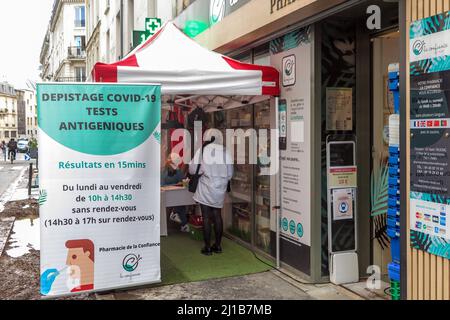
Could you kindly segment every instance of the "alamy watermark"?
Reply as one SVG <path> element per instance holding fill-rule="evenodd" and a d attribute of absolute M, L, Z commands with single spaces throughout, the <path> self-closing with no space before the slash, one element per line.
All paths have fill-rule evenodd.
<path fill-rule="evenodd" d="M 279 137 L 279 129 L 257 129 L 252 128 L 248 129 L 224 129 L 224 131 L 213 128 L 206 130 L 203 134 L 202 123 L 199 121 L 194 123 L 194 138 L 189 130 L 185 129 L 177 129 L 173 131 L 170 138 L 172 143 L 176 145 L 171 150 L 172 153 L 183 154 L 183 162 L 187 164 L 192 162 L 196 164 L 202 162 L 206 164 L 243 164 L 260 165 L 261 169 L 260 175 L 273 175 L 278 174 L 280 154 L 278 145 Z M 204 144 L 214 139 L 214 144 L 224 146 L 226 150 L 225 156 L 221 153 L 216 152 L 214 148 L 203 148 Z"/>
<path fill-rule="evenodd" d="M 371 30 L 380 30 L 381 28 L 381 8 L 377 5 L 371 5 L 367 8 L 366 12 L 369 16 L 366 24 L 368 29 Z"/>

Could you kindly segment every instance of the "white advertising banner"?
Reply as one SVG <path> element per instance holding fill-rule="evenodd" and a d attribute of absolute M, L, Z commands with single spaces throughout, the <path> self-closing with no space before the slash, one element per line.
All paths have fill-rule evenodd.
<path fill-rule="evenodd" d="M 40 213 L 41 231 L 41 268 L 40 272 L 41 294 L 45 296 L 57 296 L 128 287 L 161 281 L 160 262 L 160 133 L 161 116 L 160 86 L 143 85 L 67 84 L 40 84 L 37 89 L 39 133 Z"/>
<path fill-rule="evenodd" d="M 281 236 L 295 243 L 310 246 L 311 242 L 311 90 L 312 68 L 311 64 L 312 56 L 311 32 L 309 28 L 290 34 L 272 43 L 271 65 L 279 70 L 282 76 L 281 82 L 282 86 L 278 112 L 282 121 L 280 125 L 280 135 L 282 139 L 281 164 Z"/>

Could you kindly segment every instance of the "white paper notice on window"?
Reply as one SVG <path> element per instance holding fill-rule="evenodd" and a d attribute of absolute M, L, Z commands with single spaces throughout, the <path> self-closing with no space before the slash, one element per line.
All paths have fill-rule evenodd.
<path fill-rule="evenodd" d="M 326 111 L 327 109 L 326 126 L 328 131 L 351 131 L 353 128 L 353 88 L 326 88 Z"/>
<path fill-rule="evenodd" d="M 304 120 L 297 120 L 295 121 L 291 120 L 291 141 L 294 143 L 304 143 L 305 139 L 305 135 L 304 130 L 305 132 L 305 127 Z"/>

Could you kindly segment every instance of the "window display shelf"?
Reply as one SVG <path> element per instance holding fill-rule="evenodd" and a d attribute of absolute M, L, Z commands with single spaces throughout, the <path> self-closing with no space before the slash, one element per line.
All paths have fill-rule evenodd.
<path fill-rule="evenodd" d="M 251 210 L 248 209 L 248 205 L 239 205 L 235 204 L 234 206 L 233 204 L 233 212 L 238 212 L 236 213 L 243 214 L 245 216 L 249 217 L 251 214 Z"/>
<path fill-rule="evenodd" d="M 258 227 L 259 229 L 266 228 L 270 228 L 270 219 L 266 217 L 259 215 L 257 217 Z"/>
<path fill-rule="evenodd" d="M 270 196 L 266 194 L 257 193 L 255 197 L 255 203 L 258 205 L 262 206 L 266 206 L 270 207 Z"/>
<path fill-rule="evenodd" d="M 248 183 L 248 179 L 249 181 L 248 177 L 242 178 L 244 177 L 233 177 L 232 180 L 243 182 Z"/>
<path fill-rule="evenodd" d="M 265 206 L 258 206 L 256 212 L 258 217 L 266 219 L 270 221 L 270 212 L 269 207 Z"/>
<path fill-rule="evenodd" d="M 267 252 L 270 252 L 270 228 L 258 228 L 257 233 L 257 239 L 256 239 L 258 247 L 259 247 L 262 249 Z"/>
<path fill-rule="evenodd" d="M 246 195 L 235 191 L 232 191 L 231 194 L 231 196 L 238 199 L 243 200 L 247 202 L 251 202 L 251 197 L 250 195 Z"/>

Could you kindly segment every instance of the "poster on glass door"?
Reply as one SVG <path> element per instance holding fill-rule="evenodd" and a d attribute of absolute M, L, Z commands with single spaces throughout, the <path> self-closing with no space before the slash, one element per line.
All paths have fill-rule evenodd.
<path fill-rule="evenodd" d="M 161 120 L 160 87 L 149 85 L 61 84 L 40 84 L 37 88 L 39 135 L 39 149 L 41 248 L 40 279 L 41 294 L 45 296 L 58 296 L 128 287 L 161 281 L 160 264 L 160 124 Z"/>

